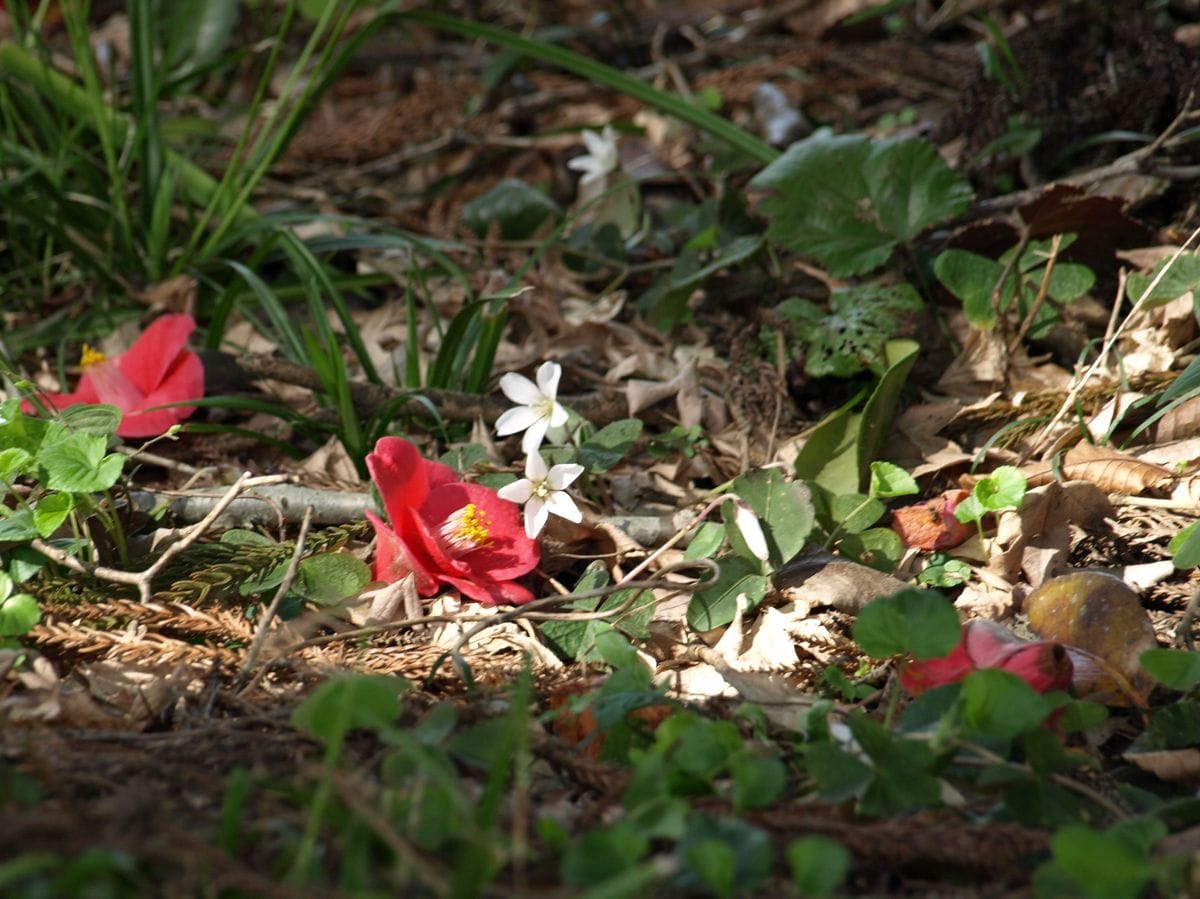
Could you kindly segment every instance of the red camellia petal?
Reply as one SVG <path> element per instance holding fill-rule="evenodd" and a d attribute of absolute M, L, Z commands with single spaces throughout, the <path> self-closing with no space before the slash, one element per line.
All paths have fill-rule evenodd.
<path fill-rule="evenodd" d="M 157 390 L 163 382 L 169 370 L 186 348 L 187 340 L 196 327 L 194 319 L 188 314 L 166 314 L 152 322 L 117 362 L 119 369 L 140 392 L 145 397 Z M 202 387 L 200 392 L 179 399 L 194 399 L 202 395 Z"/>
<path fill-rule="evenodd" d="M 429 492 L 429 480 L 425 461 L 412 443 L 399 437 L 383 437 L 377 441 L 375 448 L 366 458 L 367 468 L 381 495 L 387 515 L 394 525 L 423 504 Z"/>
<path fill-rule="evenodd" d="M 1072 661 L 1063 645 L 1052 641 L 1039 641 L 1022 646 L 1006 658 L 1003 664 L 998 667 L 1022 678 L 1039 693 L 1057 689 L 1064 689 L 1071 684 L 1074 668 Z"/>
<path fill-rule="evenodd" d="M 184 314 L 169 314 L 161 317 L 151 324 L 121 358 L 87 362 L 77 388 L 73 393 L 44 395 L 43 400 L 57 411 L 78 404 L 106 403 L 117 407 L 123 414 L 116 432 L 120 437 L 150 437 L 160 435 L 193 413 L 194 406 L 176 405 L 163 409 L 146 410 L 160 405 L 185 403 L 202 397 L 204 392 L 204 376 L 202 363 L 196 354 L 186 349 L 186 341 L 196 326 L 192 317 Z M 33 405 L 27 401 L 22 406 L 23 411 L 33 411 Z"/>
<path fill-rule="evenodd" d="M 162 434 L 191 415 L 196 410 L 193 405 L 172 405 L 158 410 L 152 407 L 168 404 L 179 404 L 204 396 L 204 375 L 202 363 L 195 353 L 186 351 L 177 356 L 161 384 L 141 401 L 135 410 L 124 415 L 116 434 L 123 437 L 148 437 Z"/>
<path fill-rule="evenodd" d="M 377 539 L 374 569 L 374 579 L 391 583 L 413 574 L 415 582 L 415 587 L 419 595 L 428 596 L 437 594 L 437 582 L 429 571 L 418 563 L 407 545 L 384 521 L 367 509 L 366 516 L 373 526 Z"/>
<path fill-rule="evenodd" d="M 998 668 L 1018 675 L 1038 692 L 1066 688 L 1072 681 L 1073 664 L 1064 645 L 1051 641 L 1025 641 L 995 622 L 974 619 L 963 626 L 960 642 L 949 655 L 941 659 L 907 662 L 901 673 L 901 685 L 914 696 L 934 688 L 959 681 L 972 671 L 984 668 Z"/>
<path fill-rule="evenodd" d="M 960 681 L 974 669 L 963 642 L 960 642 L 948 656 L 939 659 L 923 660 L 911 660 L 904 663 L 901 672 L 901 684 L 905 690 L 913 696 L 917 696 L 931 689 Z"/>
<path fill-rule="evenodd" d="M 409 441 L 395 437 L 381 438 L 365 461 L 391 521 L 390 527 L 372 513 L 367 514 L 378 536 L 375 577 L 390 582 L 414 572 L 419 595 L 434 596 L 441 585 L 451 586 L 470 599 L 489 604 L 527 602 L 533 598 L 531 591 L 512 580 L 530 572 L 541 558 L 537 544 L 525 535 L 518 507 L 481 485 L 462 482 L 450 467 L 424 459 Z"/>

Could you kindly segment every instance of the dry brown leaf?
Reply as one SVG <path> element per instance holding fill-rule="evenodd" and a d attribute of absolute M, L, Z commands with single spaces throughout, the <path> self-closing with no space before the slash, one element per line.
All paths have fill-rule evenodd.
<path fill-rule="evenodd" d="M 1141 769 L 1148 772 L 1165 781 L 1175 783 L 1191 783 L 1200 782 L 1200 749 L 1188 747 L 1183 749 L 1143 752 L 1126 752 L 1123 757 Z"/>
<path fill-rule="evenodd" d="M 1064 483 L 1053 481 L 1027 493 L 1020 510 L 1002 512 L 999 517 L 991 564 L 1009 583 L 1015 583 L 1023 571 L 1030 585 L 1037 586 L 1064 563 L 1070 547 L 1071 525 L 1094 529 L 1116 513 L 1107 497 L 1097 486 L 1086 481 L 1071 481 Z"/>
<path fill-rule="evenodd" d="M 803 730 L 806 716 L 818 699 L 815 695 L 804 692 L 791 676 L 776 672 L 747 672 L 735 670 L 719 653 L 709 649 L 702 649 L 698 651 L 703 660 L 717 670 L 726 681 L 747 701 L 760 706 L 769 719 L 786 729 L 799 732 Z"/>
<path fill-rule="evenodd" d="M 1193 397 L 1173 407 L 1156 422 L 1152 430 L 1153 439 L 1157 443 L 1182 440 L 1200 434 L 1200 397 Z"/>
<path fill-rule="evenodd" d="M 1164 488 L 1176 480 L 1175 474 L 1167 468 L 1142 461 L 1127 453 L 1107 447 L 1098 447 L 1088 443 L 1078 443 L 1064 455 L 1060 469 L 1064 481 L 1085 481 L 1094 484 L 1104 492 L 1127 495 L 1139 495 L 1145 491 Z M 1058 480 L 1054 467 L 1048 463 L 1039 463 L 1021 468 L 1030 487 L 1038 487 Z M 959 479 L 964 486 L 972 486 L 977 477 Z"/>
<path fill-rule="evenodd" d="M 142 290 L 132 292 L 132 297 L 153 310 L 161 310 L 166 312 L 194 314 L 198 283 L 193 276 L 184 274 L 151 284 Z"/>
<path fill-rule="evenodd" d="M 938 390 L 945 395 L 960 397 L 978 397 L 994 390 L 1005 383 L 1008 366 L 1008 354 L 1003 339 L 995 332 L 972 329 L 960 355 L 954 359 L 937 383 Z"/>
<path fill-rule="evenodd" d="M 855 614 L 874 599 L 894 594 L 907 587 L 903 581 L 858 563 L 838 557 L 824 550 L 807 550 L 778 571 L 773 579 L 776 588 L 784 591 L 788 600 L 800 604 L 833 608 L 849 614 Z"/>

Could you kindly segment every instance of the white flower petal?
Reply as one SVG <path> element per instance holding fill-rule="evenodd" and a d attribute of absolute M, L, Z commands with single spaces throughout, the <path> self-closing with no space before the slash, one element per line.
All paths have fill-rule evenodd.
<path fill-rule="evenodd" d="M 548 417 L 548 424 L 552 427 L 560 427 L 566 423 L 569 417 L 567 410 L 561 404 L 554 402 L 550 409 Z"/>
<path fill-rule="evenodd" d="M 530 405 L 523 405 L 505 411 L 498 418 L 495 426 L 498 436 L 507 436 L 529 428 L 542 418 Z"/>
<path fill-rule="evenodd" d="M 572 158 L 565 163 L 569 169 L 586 173 L 585 177 L 590 177 L 594 178 L 603 173 L 597 160 L 589 155 L 585 155 Z"/>
<path fill-rule="evenodd" d="M 606 135 L 603 131 L 599 132 L 592 130 L 582 130 L 581 136 L 589 154 L 594 157 L 599 158 L 606 154 L 609 142 L 606 139 Z"/>
<path fill-rule="evenodd" d="M 524 511 L 524 520 L 527 536 L 531 539 L 535 539 L 544 527 L 548 519 L 549 513 L 545 503 L 539 498 L 534 496 L 526 503 Z"/>
<path fill-rule="evenodd" d="M 499 383 L 501 390 L 510 401 L 523 405 L 532 405 L 542 400 L 543 395 L 536 385 L 526 377 L 517 373 L 510 372 L 501 377 Z"/>
<path fill-rule="evenodd" d="M 544 459 L 539 452 L 532 452 L 527 455 L 525 466 L 525 474 L 527 479 L 531 482 L 536 484 L 546 479 L 548 472 Z"/>
<path fill-rule="evenodd" d="M 549 496 L 545 502 L 545 506 L 549 513 L 574 522 L 581 522 L 582 514 L 573 499 L 566 492 L 556 491 Z"/>
<path fill-rule="evenodd" d="M 529 500 L 533 492 L 533 485 L 529 479 L 520 479 L 502 487 L 497 491 L 497 495 L 504 499 L 517 504 L 524 504 Z"/>
<path fill-rule="evenodd" d="M 557 362 L 547 361 L 540 366 L 536 373 L 537 386 L 541 395 L 540 399 L 546 399 L 552 402 L 555 400 L 562 371 L 561 367 Z"/>
<path fill-rule="evenodd" d="M 563 490 L 580 476 L 584 470 L 584 466 L 574 463 L 556 464 L 551 468 L 545 477 L 551 488 L 556 491 Z"/>
<path fill-rule="evenodd" d="M 522 450 L 528 455 L 536 455 L 537 451 L 544 439 L 549 423 L 545 417 L 537 417 L 527 428 L 522 439 Z"/>

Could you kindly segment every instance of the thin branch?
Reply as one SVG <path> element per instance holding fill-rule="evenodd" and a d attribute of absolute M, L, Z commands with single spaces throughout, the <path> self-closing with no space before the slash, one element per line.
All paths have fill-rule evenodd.
<path fill-rule="evenodd" d="M 1154 290 L 1182 255 L 1200 235 L 1200 226 L 1190 235 L 1147 286 L 1119 326 L 1105 340 L 1098 355 L 1083 373 L 1075 380 L 1055 415 L 1042 429 L 1032 443 L 1031 448 L 1022 455 L 1022 463 L 1043 448 L 1055 428 L 1064 418 L 1087 383 L 1103 366 L 1116 343 L 1128 328 L 1135 315 L 1143 309 Z M 1113 301 L 1118 308 L 1122 298 L 1118 295 Z"/>
<path fill-rule="evenodd" d="M 431 403 L 442 419 L 457 421 L 473 421 L 479 418 L 494 422 L 511 404 L 505 398 L 494 395 L 482 395 L 439 389 L 403 390 L 376 384 L 350 382 L 348 387 L 352 401 L 360 412 L 372 414 L 389 404 L 404 401 L 394 415 L 429 415 Z M 249 354 L 228 359 L 248 380 L 271 379 L 313 390 L 323 390 L 324 386 L 316 370 L 267 355 Z M 628 416 L 628 404 L 624 391 L 611 390 L 581 395 L 559 397 L 560 401 L 597 427 Z"/>
<path fill-rule="evenodd" d="M 171 559 L 198 541 L 239 494 L 250 487 L 281 483 L 287 480 L 288 476 L 276 475 L 252 477 L 246 472 L 229 488 L 204 519 L 190 529 L 181 540 L 173 544 L 148 568 L 140 572 L 132 572 L 101 566 L 92 566 L 36 537 L 30 544 L 39 553 L 79 574 L 89 575 L 99 580 L 137 587 L 141 602 L 149 602 L 152 595 L 151 586 L 153 578 L 158 575 Z"/>

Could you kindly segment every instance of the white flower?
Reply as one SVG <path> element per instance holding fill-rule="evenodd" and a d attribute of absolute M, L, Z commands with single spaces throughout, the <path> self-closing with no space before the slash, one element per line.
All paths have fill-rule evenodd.
<path fill-rule="evenodd" d="M 557 363 L 548 361 L 542 364 L 536 372 L 536 385 L 521 374 L 509 373 L 502 376 L 499 383 L 502 392 L 512 401 L 520 405 L 506 411 L 496 420 L 496 431 L 499 436 L 506 436 L 525 430 L 522 440 L 522 450 L 528 455 L 534 455 L 550 427 L 559 427 L 566 423 L 568 416 L 566 409 L 555 400 L 562 369 Z"/>
<path fill-rule="evenodd" d="M 734 523 L 751 553 L 761 561 L 767 561 L 769 557 L 769 549 L 759 521 L 753 509 L 744 501 L 739 498 L 734 498 Z"/>
<path fill-rule="evenodd" d="M 540 453 L 535 451 L 527 455 L 525 467 L 525 477 L 497 490 L 499 497 L 524 506 L 524 522 L 527 535 L 533 540 L 545 526 L 550 513 L 574 522 L 580 522 L 583 516 L 574 501 L 565 491 L 566 487 L 575 481 L 584 470 L 583 466 L 578 464 L 556 464 L 548 470 Z"/>
<path fill-rule="evenodd" d="M 619 168 L 619 157 L 615 133 L 611 125 L 606 125 L 600 133 L 589 130 L 582 131 L 582 137 L 589 153 L 572 159 L 567 162 L 567 167 L 584 173 L 580 180 L 580 185 L 584 186 L 601 181 L 609 174 Z"/>

